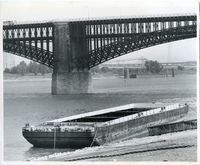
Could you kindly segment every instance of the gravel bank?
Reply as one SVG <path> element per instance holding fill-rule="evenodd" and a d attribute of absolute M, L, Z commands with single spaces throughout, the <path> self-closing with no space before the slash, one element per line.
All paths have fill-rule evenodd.
<path fill-rule="evenodd" d="M 59 153 L 42 157 L 35 159 L 30 159 L 30 161 L 87 161 L 91 162 L 92 161 L 145 161 L 178 162 L 184 161 L 189 162 L 197 162 L 197 130 L 188 130 L 188 131 L 166 134 L 158 136 L 140 138 L 136 138 L 126 141 L 120 142 L 98 147 L 94 147 L 77 150 L 73 152 Z"/>

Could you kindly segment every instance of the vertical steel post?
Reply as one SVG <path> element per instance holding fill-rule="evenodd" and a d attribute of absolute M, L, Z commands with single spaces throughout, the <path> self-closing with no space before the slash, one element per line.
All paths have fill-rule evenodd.
<path fill-rule="evenodd" d="M 35 27 L 35 52 L 37 52 L 38 46 L 37 42 L 38 43 L 37 37 L 38 35 L 37 31 L 37 27 Z M 38 62 L 38 56 L 37 53 L 35 58 Z"/>
<path fill-rule="evenodd" d="M 20 44 L 20 40 L 19 40 L 17 42 L 18 52 L 20 56 L 21 54 L 21 49 Z M 17 38 L 19 39 L 20 38 L 20 30 L 21 29 L 17 28 Z"/>
<path fill-rule="evenodd" d="M 40 27 L 40 46 L 41 52 L 40 52 L 42 56 L 41 59 L 42 57 L 42 62 L 44 65 L 44 60 L 45 58 L 43 54 L 43 29 L 44 31 L 43 27 Z"/>
<path fill-rule="evenodd" d="M 47 53 L 48 63 L 50 66 L 50 60 L 51 60 L 49 52 L 50 47 L 49 46 L 49 41 L 50 43 L 49 36 L 49 30 L 50 26 L 49 28 L 47 24 L 46 29 L 46 49 Z"/>
<path fill-rule="evenodd" d="M 31 38 L 33 38 L 31 36 L 32 32 L 31 34 L 31 29 L 32 29 L 30 25 L 29 28 L 29 53 L 32 60 L 32 42 Z"/>
<path fill-rule="evenodd" d="M 24 26 L 23 31 L 23 52 L 25 56 L 26 57 L 27 57 L 26 50 L 26 38 L 25 40 L 26 36 L 26 30 Z"/>
<path fill-rule="evenodd" d="M 56 144 L 56 126 L 54 126 L 54 150 L 55 152 Z"/>

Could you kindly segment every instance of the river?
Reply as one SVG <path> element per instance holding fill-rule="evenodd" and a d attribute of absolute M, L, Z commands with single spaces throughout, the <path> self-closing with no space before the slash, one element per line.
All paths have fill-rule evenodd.
<path fill-rule="evenodd" d="M 72 149 L 53 149 L 35 148 L 24 139 L 22 135 L 22 128 L 27 122 L 31 125 L 39 124 L 45 121 L 67 116 L 110 107 L 133 103 L 164 102 L 173 102 L 189 103 L 193 111 L 189 112 L 189 119 L 196 118 L 196 113 L 194 113 L 197 108 L 196 104 L 197 98 L 197 80 L 196 75 L 178 75 L 175 77 L 139 77 L 135 79 L 128 79 L 126 80 L 118 78 L 105 78 L 93 79 L 93 94 L 71 95 L 51 95 L 51 79 L 15 80 L 5 80 L 4 83 L 4 161 L 23 161 L 31 158 L 32 157 L 38 157 L 57 152 L 64 152 L 74 150 Z"/>

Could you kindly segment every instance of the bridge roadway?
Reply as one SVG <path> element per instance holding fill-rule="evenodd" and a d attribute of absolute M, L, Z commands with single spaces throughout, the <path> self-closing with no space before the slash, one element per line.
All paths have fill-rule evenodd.
<path fill-rule="evenodd" d="M 196 37 L 197 15 L 189 15 L 185 15 L 161 16 L 141 17 L 133 17 L 109 19 L 78 20 L 55 22 L 51 21 L 40 23 L 20 24 L 22 23 L 8 22 L 3 25 L 3 51 L 27 58 L 47 66 L 53 68 L 52 81 L 52 94 L 69 94 L 90 93 L 92 90 L 90 68 L 122 55 L 142 49 L 164 43 Z"/>

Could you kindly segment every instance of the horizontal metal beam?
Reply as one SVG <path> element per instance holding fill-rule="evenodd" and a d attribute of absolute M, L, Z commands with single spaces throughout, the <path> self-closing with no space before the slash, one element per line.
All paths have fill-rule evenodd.
<path fill-rule="evenodd" d="M 96 24 L 105 24 L 122 23 L 127 23 L 131 22 L 133 23 L 150 22 L 168 22 L 181 21 L 185 21 L 189 20 L 193 21 L 197 20 L 197 16 L 195 15 L 188 15 L 184 16 L 185 15 L 181 16 L 175 16 L 159 17 L 148 17 L 132 18 L 120 18 L 108 19 L 90 20 L 86 20 L 80 21 L 82 20 L 76 21 L 71 21 L 68 23 L 73 24 L 83 24 L 87 25 Z"/>
<path fill-rule="evenodd" d="M 33 28 L 48 27 L 46 26 L 51 27 L 49 26 L 53 27 L 55 25 L 51 22 L 52 23 L 48 22 L 50 23 L 33 23 L 27 24 L 29 23 L 25 24 L 27 23 L 21 24 L 23 23 L 18 24 L 4 25 L 3 26 L 3 30 L 8 29 L 18 29 L 29 28 L 29 27 Z"/>

